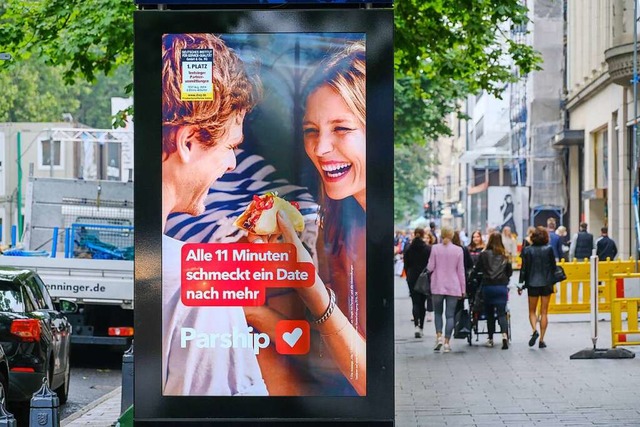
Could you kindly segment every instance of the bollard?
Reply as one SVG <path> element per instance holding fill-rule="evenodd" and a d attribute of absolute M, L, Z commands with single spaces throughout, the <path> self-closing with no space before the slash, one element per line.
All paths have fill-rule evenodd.
<path fill-rule="evenodd" d="M 43 384 L 39 390 L 33 394 L 31 401 L 29 424 L 30 426 L 49 427 L 60 427 L 59 410 L 59 400 L 56 393 L 50 389 L 46 377 L 43 380 Z"/>
<path fill-rule="evenodd" d="M 134 344 L 132 339 L 131 347 L 128 350 L 124 352 L 122 360 L 122 376 L 121 409 L 121 416 L 133 403 L 134 379 Z"/>
<path fill-rule="evenodd" d="M 5 409 L 4 404 L 0 404 L 0 427 L 17 427 L 17 422 L 14 416 Z"/>

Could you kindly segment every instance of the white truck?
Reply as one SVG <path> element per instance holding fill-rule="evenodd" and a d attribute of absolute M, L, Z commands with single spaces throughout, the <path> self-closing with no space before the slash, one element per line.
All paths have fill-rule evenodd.
<path fill-rule="evenodd" d="M 77 179 L 36 178 L 31 177 L 28 184 L 25 208 L 25 233 L 23 237 L 24 251 L 17 254 L 30 255 L 47 251 L 50 257 L 34 256 L 0 256 L 0 265 L 36 270 L 47 286 L 54 300 L 65 299 L 76 301 L 79 306 L 78 313 L 67 315 L 73 326 L 72 343 L 127 346 L 133 336 L 134 269 L 133 264 L 133 183 L 116 181 L 92 181 Z"/>

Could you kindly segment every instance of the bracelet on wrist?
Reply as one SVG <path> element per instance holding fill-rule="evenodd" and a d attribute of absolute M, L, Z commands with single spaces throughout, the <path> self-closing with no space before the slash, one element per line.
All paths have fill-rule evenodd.
<path fill-rule="evenodd" d="M 327 287 L 327 290 L 329 294 L 330 300 L 326 310 L 318 319 L 312 320 L 312 324 L 319 325 L 327 321 L 332 314 L 335 308 L 336 304 L 336 299 L 334 291 L 331 288 Z"/>
<path fill-rule="evenodd" d="M 344 330 L 347 325 L 349 324 L 349 321 L 345 316 L 343 325 L 338 329 L 332 332 L 323 334 L 322 332 L 320 335 L 323 339 L 324 338 L 330 337 L 336 335 L 337 335 Z"/>

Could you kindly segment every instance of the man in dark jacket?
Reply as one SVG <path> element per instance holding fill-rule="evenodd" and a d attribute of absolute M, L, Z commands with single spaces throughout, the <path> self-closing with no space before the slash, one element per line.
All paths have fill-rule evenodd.
<path fill-rule="evenodd" d="M 596 252 L 600 260 L 607 260 L 607 258 L 614 260 L 617 255 L 617 247 L 615 241 L 608 236 L 608 227 L 601 227 L 601 236 L 596 243 Z"/>
<path fill-rule="evenodd" d="M 585 259 L 589 259 L 592 254 L 592 251 L 594 247 L 594 239 L 592 234 L 587 231 L 587 224 L 583 222 L 579 226 L 579 232 L 573 236 L 570 248 L 570 257 L 572 260 L 575 259 L 581 261 Z"/>
<path fill-rule="evenodd" d="M 428 263 L 431 250 L 431 247 L 424 242 L 425 232 L 423 228 L 416 228 L 414 232 L 414 238 L 407 247 L 404 253 L 404 264 L 406 273 L 406 277 L 413 306 L 413 317 L 415 330 L 414 333 L 416 338 L 421 338 L 423 334 L 424 321 L 426 315 L 425 304 L 427 301 L 427 297 L 419 292 L 415 292 L 413 289 L 421 272 L 425 269 Z M 433 308 L 428 303 L 427 309 L 433 312 Z"/>

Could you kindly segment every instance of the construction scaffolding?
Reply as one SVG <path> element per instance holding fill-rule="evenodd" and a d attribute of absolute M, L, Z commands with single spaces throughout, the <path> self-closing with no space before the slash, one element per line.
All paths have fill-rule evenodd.
<path fill-rule="evenodd" d="M 553 147 L 550 142 L 553 138 L 562 128 L 561 121 L 551 123 L 547 123 L 531 126 L 531 132 L 529 156 L 529 185 L 531 189 L 530 206 L 535 215 L 536 211 L 545 210 L 560 211 L 560 224 L 567 205 L 566 173 L 564 161 L 561 156 L 561 152 Z"/>

